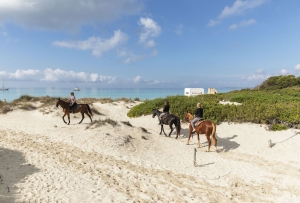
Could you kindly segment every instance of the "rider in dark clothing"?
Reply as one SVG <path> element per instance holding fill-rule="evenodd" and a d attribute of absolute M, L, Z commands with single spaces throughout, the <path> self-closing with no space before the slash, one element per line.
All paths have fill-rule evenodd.
<path fill-rule="evenodd" d="M 166 104 L 163 109 L 164 114 L 165 113 L 169 113 L 170 105 L 168 104 Z M 166 101 L 166 103 L 167 103 L 167 102 Z"/>
<path fill-rule="evenodd" d="M 193 120 L 192 119 L 191 124 L 193 129 L 192 132 L 195 132 L 195 122 L 201 119 L 202 117 L 203 119 L 203 108 L 202 108 L 200 103 L 198 103 L 197 106 L 197 108 L 195 112 L 195 116 Z"/>
<path fill-rule="evenodd" d="M 166 100 L 165 105 L 163 109 L 163 113 L 160 114 L 159 119 L 160 123 L 159 121 L 159 125 L 162 125 L 162 119 L 161 121 L 162 116 L 166 114 L 167 113 L 169 113 L 170 106 L 168 100 L 167 102 Z"/>
<path fill-rule="evenodd" d="M 195 117 L 203 118 L 203 108 L 199 107 L 201 108 L 197 108 L 195 112 Z"/>

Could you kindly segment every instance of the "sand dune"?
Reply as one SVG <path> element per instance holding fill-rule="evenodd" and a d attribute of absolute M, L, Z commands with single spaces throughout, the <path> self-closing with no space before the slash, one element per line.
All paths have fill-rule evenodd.
<path fill-rule="evenodd" d="M 197 148 L 196 167 L 194 165 L 194 151 L 197 141 L 195 135 L 190 145 L 186 145 L 188 130 L 188 124 L 182 123 L 181 137 L 175 140 L 175 132 L 169 138 L 159 134 L 160 130 L 157 119 L 150 116 L 145 116 L 131 119 L 126 116 L 128 110 L 137 103 L 114 102 L 105 104 L 96 103 L 92 106 L 102 114 L 92 117 L 96 121 L 92 126 L 87 116 L 81 125 L 76 124 L 80 121 L 80 114 L 72 114 L 70 126 L 62 122 L 62 109 L 53 107 L 47 109 L 30 111 L 16 110 L 0 116 L 0 202 L 300 202 L 300 151 L 299 147 L 300 137 L 296 130 L 290 130 L 279 132 L 271 132 L 266 130 L 264 126 L 252 124 L 233 124 L 223 123 L 217 126 L 217 134 L 219 154 L 212 147 L 212 152 L 206 152 L 207 144 L 205 136 L 201 135 L 202 148 Z M 116 126 L 111 125 L 106 119 L 116 122 Z M 165 130 L 169 132 L 169 127 L 165 125 Z M 273 144 L 269 148 L 269 139 Z"/>

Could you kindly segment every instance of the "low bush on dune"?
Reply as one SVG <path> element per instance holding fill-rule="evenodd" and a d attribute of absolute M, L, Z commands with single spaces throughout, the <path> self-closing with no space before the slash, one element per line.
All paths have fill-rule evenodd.
<path fill-rule="evenodd" d="M 23 104 L 18 108 L 25 110 L 30 110 L 28 111 L 33 110 L 38 109 L 36 107 L 29 103 L 25 103 L 27 104 Z"/>
<path fill-rule="evenodd" d="M 132 127 L 132 124 L 128 121 L 121 121 L 122 123 L 128 126 Z"/>
<path fill-rule="evenodd" d="M 114 100 L 110 98 L 103 98 L 96 100 L 102 104 L 107 103 L 112 103 Z"/>
<path fill-rule="evenodd" d="M 288 76 L 276 76 L 276 80 L 275 87 L 271 87 L 269 82 L 267 88 L 246 89 L 211 95 L 206 94 L 193 97 L 179 96 L 172 96 L 164 98 L 160 98 L 152 100 L 148 100 L 130 109 L 127 115 L 130 117 L 137 117 L 143 115 L 147 115 L 151 114 L 153 108 L 161 109 L 164 105 L 164 101 L 167 100 L 170 102 L 170 112 L 180 117 L 180 119 L 184 119 L 185 112 L 189 110 L 194 112 L 196 108 L 196 104 L 200 102 L 203 106 L 205 119 L 218 123 L 223 122 L 235 122 L 239 123 L 248 122 L 262 124 L 267 124 L 270 126 L 270 130 L 283 130 L 289 128 L 298 128 L 300 117 L 300 85 L 298 86 L 287 87 L 287 81 L 294 77 Z M 223 105 L 219 103 L 219 101 L 227 101 L 243 103 L 241 105 Z M 284 84 L 277 82 L 282 80 Z"/>
<path fill-rule="evenodd" d="M 90 125 L 85 128 L 87 129 L 91 127 L 97 128 L 98 127 L 105 125 L 106 123 L 112 125 L 114 127 L 118 125 L 119 124 L 115 121 L 109 118 L 107 118 L 103 120 L 95 120 L 91 123 L 90 124 Z"/>
<path fill-rule="evenodd" d="M 129 99 L 127 98 L 126 98 L 122 97 L 124 98 L 119 98 L 114 101 L 118 102 L 122 101 L 126 103 L 130 102 L 134 102 L 133 101 L 130 97 Z"/>

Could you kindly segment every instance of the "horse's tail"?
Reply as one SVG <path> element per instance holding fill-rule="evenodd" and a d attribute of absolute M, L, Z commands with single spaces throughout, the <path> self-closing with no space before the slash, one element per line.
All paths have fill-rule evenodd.
<path fill-rule="evenodd" d="M 217 146 L 216 132 L 216 124 L 212 122 L 212 129 L 213 127 L 212 132 L 212 136 L 215 147 Z"/>
<path fill-rule="evenodd" d="M 181 118 L 177 117 L 177 126 L 176 124 L 177 137 L 180 135 L 181 127 L 180 119 Z"/>
<path fill-rule="evenodd" d="M 93 114 L 88 104 L 86 104 L 86 106 L 90 115 L 93 117 Z"/>

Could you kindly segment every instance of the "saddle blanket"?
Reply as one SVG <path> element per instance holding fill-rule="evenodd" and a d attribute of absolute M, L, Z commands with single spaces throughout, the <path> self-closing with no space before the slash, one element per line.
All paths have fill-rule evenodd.
<path fill-rule="evenodd" d="M 201 119 L 199 119 L 199 120 L 195 122 L 195 126 L 197 126 L 201 124 L 204 120 L 203 118 Z"/>

